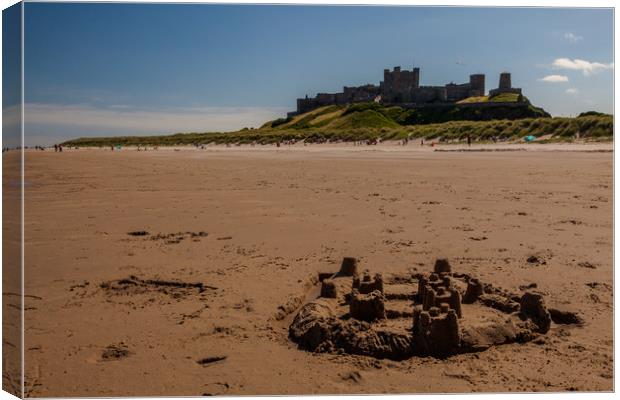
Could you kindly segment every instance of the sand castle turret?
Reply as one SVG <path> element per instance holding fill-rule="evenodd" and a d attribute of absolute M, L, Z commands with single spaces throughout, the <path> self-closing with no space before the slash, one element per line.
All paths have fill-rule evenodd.
<path fill-rule="evenodd" d="M 447 259 L 436 259 L 436 261 L 434 267 L 434 272 L 438 274 L 443 273 L 450 273 L 451 271 L 451 266 Z"/>
<path fill-rule="evenodd" d="M 321 289 L 320 296 L 326 298 L 337 298 L 337 288 L 334 281 L 331 279 L 324 279 L 321 284 Z"/>
<path fill-rule="evenodd" d="M 461 340 L 461 334 L 459 326 L 459 320 L 462 316 L 461 295 L 459 291 L 453 284 L 451 273 L 451 267 L 447 259 L 437 259 L 434 266 L 434 272 L 425 277 L 419 277 L 418 286 L 417 301 L 421 304 L 421 308 L 414 308 L 413 317 L 413 334 L 412 343 L 416 352 L 423 354 L 441 357 L 457 353 Z"/>
<path fill-rule="evenodd" d="M 458 318 L 462 318 L 461 296 L 459 291 L 457 289 L 451 288 L 450 291 L 451 295 L 450 298 L 449 307 L 454 310 Z"/>
<path fill-rule="evenodd" d="M 361 294 L 367 294 L 373 291 L 377 290 L 382 293 L 384 293 L 383 277 L 381 273 L 376 273 L 372 279 L 370 274 L 367 270 L 363 272 L 361 279 L 358 275 L 354 275 L 352 286 L 353 289 L 357 289 Z"/>
<path fill-rule="evenodd" d="M 352 257 L 344 257 L 339 272 L 336 274 L 339 276 L 353 276 L 357 274 L 357 266 L 358 262 L 356 258 Z"/>
<path fill-rule="evenodd" d="M 467 283 L 467 288 L 465 293 L 463 297 L 463 303 L 468 304 L 474 303 L 483 293 L 483 287 L 481 283 L 476 279 L 470 278 Z"/>
<path fill-rule="evenodd" d="M 456 353 L 461 341 L 461 335 L 459 327 L 458 317 L 455 310 L 449 308 L 447 304 L 443 303 L 441 307 L 432 307 L 427 311 L 416 310 L 414 314 L 413 335 L 413 343 L 415 351 L 421 354 L 430 355 L 439 357 L 446 356 Z"/>
<path fill-rule="evenodd" d="M 525 316 L 531 319 L 538 327 L 540 333 L 545 333 L 549 331 L 552 320 L 550 314 L 545 305 L 543 296 L 537 293 L 526 292 L 522 297 L 520 304 L 520 312 Z"/>
<path fill-rule="evenodd" d="M 428 311 L 434 307 L 441 309 L 443 304 L 447 305 L 450 309 L 454 310 L 458 318 L 462 318 L 461 296 L 460 292 L 452 284 L 452 279 L 450 275 L 451 268 L 447 260 L 439 258 L 435 264 L 434 273 L 430 274 L 428 278 L 422 277 L 418 279 L 418 290 L 417 297 L 422 306 L 423 311 Z"/>
<path fill-rule="evenodd" d="M 349 308 L 351 317 L 363 321 L 372 321 L 386 318 L 385 309 L 385 300 L 384 296 L 380 291 L 376 290 L 366 294 L 361 294 L 357 289 L 353 289 L 349 301 Z"/>
<path fill-rule="evenodd" d="M 423 294 L 421 298 L 422 308 L 424 311 L 428 311 L 434 307 L 440 308 L 444 304 L 455 311 L 458 317 L 462 317 L 461 297 L 459 291 L 454 288 L 447 288 L 440 286 L 435 289 L 427 284 L 424 289 Z"/>

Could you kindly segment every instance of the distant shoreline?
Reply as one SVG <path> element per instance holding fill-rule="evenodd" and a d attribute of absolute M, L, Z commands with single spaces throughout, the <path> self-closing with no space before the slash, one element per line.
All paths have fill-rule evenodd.
<path fill-rule="evenodd" d="M 474 143 L 470 146 L 465 143 L 441 143 L 425 141 L 423 146 L 420 140 L 412 140 L 405 146 L 402 141 L 388 140 L 373 144 L 357 144 L 353 142 L 307 143 L 281 144 L 279 147 L 275 144 L 210 144 L 198 146 L 190 145 L 148 146 L 139 146 L 131 145 L 116 147 L 112 151 L 110 146 L 65 146 L 62 152 L 89 151 L 125 152 L 193 152 L 197 153 L 214 152 L 232 152 L 236 151 L 251 152 L 286 152 L 295 151 L 320 152 L 324 151 L 377 152 L 407 153 L 411 152 L 422 153 L 484 153 L 562 151 L 585 152 L 614 152 L 614 141 L 593 141 L 541 143 L 532 142 Z M 42 150 L 26 149 L 30 153 L 40 153 Z M 52 148 L 47 148 L 45 152 L 54 152 Z"/>

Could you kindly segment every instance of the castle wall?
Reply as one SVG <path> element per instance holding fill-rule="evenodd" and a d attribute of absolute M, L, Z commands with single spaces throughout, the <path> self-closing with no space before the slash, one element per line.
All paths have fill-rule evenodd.
<path fill-rule="evenodd" d="M 367 102 L 374 101 L 377 96 L 381 94 L 381 88 L 378 86 L 369 84 L 357 87 L 343 87 L 343 95 L 346 102 L 354 103 L 357 102 Z"/>
<path fill-rule="evenodd" d="M 470 75 L 470 79 L 469 83 L 459 84 L 450 83 L 446 85 L 447 101 L 452 102 L 456 102 L 471 97 L 485 96 L 485 74 L 474 74 Z"/>
<path fill-rule="evenodd" d="M 305 113 L 306 112 L 311 111 L 317 108 L 329 105 L 337 105 L 346 104 L 348 100 L 344 93 L 319 93 L 313 98 L 303 98 L 297 99 L 297 114 Z"/>
<path fill-rule="evenodd" d="M 496 107 L 509 108 L 518 108 L 527 107 L 527 103 L 523 102 L 488 102 L 466 103 L 457 104 L 446 102 L 440 102 L 436 103 L 399 103 L 398 106 L 406 109 L 415 108 L 432 108 L 449 110 L 457 107 L 460 109 L 468 108 L 481 109 L 488 109 Z"/>
<path fill-rule="evenodd" d="M 513 93 L 521 95 L 522 93 L 522 89 L 520 88 L 506 88 L 504 89 L 500 88 L 496 88 L 498 89 L 493 89 L 489 91 L 489 97 L 493 97 L 502 93 Z"/>
<path fill-rule="evenodd" d="M 456 102 L 464 99 L 468 97 L 471 89 L 470 83 L 461 84 L 457 84 L 451 83 L 445 86 L 446 90 L 447 101 L 452 102 Z"/>
<path fill-rule="evenodd" d="M 412 102 L 417 103 L 426 103 L 443 102 L 447 101 L 446 87 L 441 86 L 422 86 L 413 90 L 410 96 Z"/>
<path fill-rule="evenodd" d="M 315 99 L 306 97 L 307 98 L 301 98 L 297 99 L 297 114 L 299 114 L 307 112 L 313 110 L 311 109 L 317 108 Z"/>

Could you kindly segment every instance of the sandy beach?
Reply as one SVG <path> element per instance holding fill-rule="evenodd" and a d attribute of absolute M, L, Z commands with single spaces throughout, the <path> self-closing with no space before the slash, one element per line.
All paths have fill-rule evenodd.
<path fill-rule="evenodd" d="M 613 144 L 549 144 L 406 146 L 389 143 L 373 146 L 333 145 L 182 148 L 143 151 L 98 149 L 26 152 L 25 333 L 26 388 L 28 396 L 103 396 L 381 393 L 503 392 L 508 391 L 613 391 L 612 281 Z M 454 267 L 518 294 L 535 286 L 549 305 L 569 310 L 583 318 L 583 326 L 554 324 L 542 339 L 522 344 L 514 343 L 443 359 L 415 357 L 401 362 L 361 356 L 305 352 L 287 338 L 291 316 L 276 318 L 279 308 L 296 295 L 312 295 L 317 272 L 337 271 L 344 256 L 357 257 L 362 268 L 390 275 L 431 271 L 436 258 L 448 258 Z M 129 279 L 134 289 L 120 293 L 113 288 Z M 165 285 L 171 281 L 188 283 L 183 286 Z M 534 255 L 539 262 L 527 262 Z"/>

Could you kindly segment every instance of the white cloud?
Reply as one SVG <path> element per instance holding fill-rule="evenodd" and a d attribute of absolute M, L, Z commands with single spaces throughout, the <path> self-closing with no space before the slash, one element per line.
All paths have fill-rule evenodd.
<path fill-rule="evenodd" d="M 593 74 L 602 70 L 613 69 L 615 64 L 611 63 L 607 63 L 591 62 L 585 60 L 577 59 L 559 58 L 554 60 L 552 66 L 557 69 L 564 69 L 580 71 L 586 76 Z"/>
<path fill-rule="evenodd" d="M 576 88 L 569 88 L 564 91 L 568 94 L 575 95 L 579 93 L 579 90 Z"/>
<path fill-rule="evenodd" d="M 583 40 L 583 37 L 581 36 L 576 35 L 570 32 L 566 32 L 568 33 L 564 33 L 564 38 L 568 40 L 569 42 L 574 44 L 578 42 Z"/>
<path fill-rule="evenodd" d="M 563 75 L 548 75 L 543 78 L 539 79 L 540 81 L 552 83 L 559 83 L 568 82 L 568 77 Z"/>

